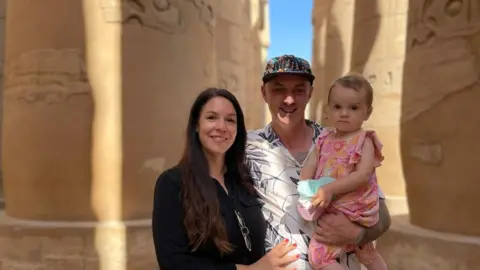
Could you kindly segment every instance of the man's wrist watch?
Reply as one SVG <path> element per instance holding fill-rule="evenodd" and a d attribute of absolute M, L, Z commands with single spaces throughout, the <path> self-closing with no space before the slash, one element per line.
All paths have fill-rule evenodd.
<path fill-rule="evenodd" d="M 361 231 L 357 237 L 355 241 L 355 244 L 358 245 L 361 243 L 366 233 L 366 228 L 361 227 Z"/>

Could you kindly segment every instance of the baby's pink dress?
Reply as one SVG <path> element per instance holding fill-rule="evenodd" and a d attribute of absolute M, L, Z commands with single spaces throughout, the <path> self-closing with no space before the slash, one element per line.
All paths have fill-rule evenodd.
<path fill-rule="evenodd" d="M 324 177 L 331 177 L 339 181 L 344 177 L 352 173 L 362 157 L 362 151 L 364 143 L 367 137 L 372 140 L 375 150 L 375 167 L 379 167 L 383 158 L 381 151 L 382 145 L 374 131 L 361 131 L 352 137 L 345 139 L 339 139 L 335 138 L 334 130 L 330 129 L 324 129 L 318 140 L 316 145 L 320 155 L 315 176 L 315 180 Z M 367 184 L 363 187 L 334 199 L 326 209 L 311 209 L 312 206 L 303 206 L 304 207 L 311 207 L 306 211 L 301 211 L 302 205 L 299 205 L 299 213 L 307 220 L 312 220 L 312 217 L 317 215 L 307 215 L 304 213 L 312 213 L 316 210 L 323 212 L 324 210 L 328 212 L 340 212 L 344 214 L 352 221 L 366 227 L 370 227 L 374 225 L 378 222 L 379 198 L 377 180 L 375 171 L 373 172 Z M 325 245 L 312 239 L 309 246 L 309 258 L 310 262 L 315 269 L 320 269 L 334 262 L 342 253 L 354 251 L 357 257 L 362 264 L 369 264 L 378 255 L 372 242 L 364 245 L 351 245 L 342 247 Z"/>

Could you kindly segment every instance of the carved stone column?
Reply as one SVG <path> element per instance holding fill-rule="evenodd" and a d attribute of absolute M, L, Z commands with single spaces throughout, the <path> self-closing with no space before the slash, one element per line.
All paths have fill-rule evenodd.
<path fill-rule="evenodd" d="M 41 220 L 94 220 L 95 216 L 91 208 L 90 196 L 91 190 L 91 135 L 93 116 L 92 90 L 86 73 L 85 46 L 86 41 L 81 1 L 72 1 L 72 10 L 60 1 L 49 1 L 49 5 L 23 0 L 8 2 L 7 7 L 5 49 L 6 66 L 5 70 L 3 124 L 3 143 L 2 148 L 5 197 L 7 206 L 6 211 L 10 216 L 22 219 Z M 63 15 L 54 17 L 50 13 L 52 9 Z"/>
<path fill-rule="evenodd" d="M 378 172 L 380 185 L 387 196 L 389 205 L 393 212 L 407 212 L 402 166 L 400 157 L 399 142 L 400 109 L 402 85 L 402 70 L 405 47 L 407 0 L 387 1 L 368 0 L 362 1 L 344 0 L 340 1 L 324 0 L 314 1 L 313 15 L 314 40 L 312 65 L 316 77 L 311 104 L 311 117 L 328 126 L 328 120 L 324 118 L 323 111 L 327 101 L 328 91 L 333 81 L 351 71 L 361 73 L 370 80 L 374 89 L 374 110 L 371 118 L 364 127 L 376 130 L 384 144 L 384 153 L 387 158 Z"/>
<path fill-rule="evenodd" d="M 3 148 L 6 209 L 7 216 L 0 216 L 0 261 L 3 268 L 46 269 L 87 269 L 144 270 L 157 268 L 152 242 L 150 224 L 154 183 L 159 174 L 167 167 L 176 164 L 183 149 L 183 137 L 189 109 L 195 97 L 204 88 L 216 83 L 215 51 L 212 8 L 209 1 L 181 0 L 176 1 L 56 0 L 40 1 L 16 0 L 7 4 L 6 68 L 4 110 Z"/>
<path fill-rule="evenodd" d="M 438 231 L 480 236 L 480 215 L 473 213 L 478 213 L 480 183 L 479 179 L 477 154 L 480 150 L 480 146 L 477 142 L 480 131 L 480 108 L 478 103 L 480 99 L 479 70 L 478 63 L 480 56 L 480 2 L 475 0 L 451 1 L 444 0 L 434 1 L 412 1 L 410 3 L 407 51 L 405 64 L 404 87 L 402 106 L 402 157 L 404 165 L 411 220 L 413 224 Z"/>
<path fill-rule="evenodd" d="M 216 66 L 218 77 L 218 86 L 226 89 L 232 92 L 236 97 L 240 103 L 246 118 L 249 104 L 247 103 L 248 93 L 248 82 L 249 78 L 248 69 L 252 56 L 250 52 L 249 36 L 252 32 L 249 22 L 249 11 L 247 1 L 231 1 L 215 0 L 213 7 L 214 11 L 218 11 L 216 14 L 214 32 L 216 47 Z"/>
<path fill-rule="evenodd" d="M 169 167 L 177 164 L 184 149 L 184 135 L 190 108 L 197 95 L 207 87 L 218 85 L 215 39 L 214 40 L 216 11 L 211 1 L 199 0 L 143 0 L 144 12 L 140 12 L 134 1 L 126 1 L 123 9 L 122 52 L 122 82 L 123 86 L 122 107 L 123 131 L 124 194 L 123 209 L 132 218 L 151 217 L 151 195 L 153 184 L 160 172 Z M 137 190 L 139 196 L 135 195 L 131 190 Z"/>
<path fill-rule="evenodd" d="M 3 89 L 4 58 L 5 32 L 5 16 L 6 0 L 0 0 L 0 89 Z M 2 169 L 0 165 L 0 209 L 4 209 L 3 180 L 3 174 Z M 0 111 L 1 111 L 3 100 L 3 91 L 0 91 Z M 1 148 L 1 126 L 2 116 L 0 113 L 0 150 Z M 1 165 L 1 149 L 0 151 L 0 163 Z"/>
<path fill-rule="evenodd" d="M 480 99 L 479 72 L 478 62 L 480 57 L 480 2 L 475 0 L 440 1 L 409 0 L 408 23 L 404 68 L 401 110 L 401 153 L 408 200 L 409 216 L 393 216 L 391 229 L 378 242 L 378 248 L 386 259 L 390 269 L 423 269 L 428 270 L 477 269 L 480 264 L 480 217 L 477 213 L 480 200 L 478 193 L 480 186 L 477 168 L 480 146 L 477 142 L 480 131 L 480 109 L 478 103 Z M 385 104 L 391 109 L 397 106 Z"/>

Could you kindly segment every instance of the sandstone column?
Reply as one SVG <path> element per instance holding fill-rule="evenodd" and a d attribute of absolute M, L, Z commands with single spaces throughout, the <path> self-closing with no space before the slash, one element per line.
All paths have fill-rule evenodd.
<path fill-rule="evenodd" d="M 313 120 L 326 123 L 323 112 L 329 87 L 334 80 L 340 76 L 350 71 L 351 66 L 352 48 L 352 43 L 354 27 L 354 22 L 355 0 L 314 0 L 312 12 L 313 35 L 312 58 L 311 63 L 313 72 L 316 77 L 314 84 L 314 91 L 310 103 L 310 118 Z"/>
<path fill-rule="evenodd" d="M 250 11 L 245 1 L 229 1 L 215 0 L 213 8 L 218 11 L 216 15 L 215 22 L 214 32 L 216 47 L 216 66 L 218 77 L 218 86 L 226 89 L 232 92 L 236 97 L 240 103 L 246 118 L 249 104 L 247 103 L 248 93 L 248 80 L 250 76 L 248 73 L 248 66 L 253 56 L 248 49 L 251 45 L 248 43 L 251 30 L 248 17 Z"/>
<path fill-rule="evenodd" d="M 6 0 L 0 0 L 0 86 L 3 90 L 3 84 L 4 62 L 4 52 L 5 46 L 4 48 L 5 40 L 5 16 Z M 4 208 L 3 185 L 3 173 L 0 167 L 0 209 Z M 0 112 L 1 110 L 1 106 L 3 98 L 3 91 L 0 91 L 0 105 Z M 1 113 L 0 116 L 0 125 L 2 120 L 2 118 Z M 0 126 L 0 139 L 1 137 L 1 124 Z M 0 165 L 1 163 L 1 150 L 0 152 Z M 1 142 L 0 144 L 0 150 L 1 148 Z"/>
<path fill-rule="evenodd" d="M 378 242 L 378 248 L 386 259 L 390 269 L 423 269 L 428 270 L 477 269 L 480 264 L 480 218 L 478 212 L 480 184 L 477 171 L 478 163 L 476 157 L 480 147 L 477 141 L 480 130 L 478 99 L 480 95 L 478 60 L 480 55 L 479 45 L 480 35 L 480 3 L 474 0 L 454 1 L 425 1 L 409 0 L 408 22 L 402 93 L 401 118 L 400 130 L 401 135 L 400 146 L 408 200 L 409 216 L 393 216 L 391 229 Z"/>
<path fill-rule="evenodd" d="M 374 110 L 371 119 L 366 123 L 366 127 L 376 130 L 384 145 L 384 152 L 386 159 L 382 167 L 378 171 L 380 185 L 387 196 L 393 212 L 406 212 L 406 204 L 399 146 L 399 129 L 402 73 L 406 27 L 406 18 L 407 4 L 406 0 L 386 1 L 369 0 L 365 1 L 343 0 L 341 1 L 315 1 L 313 11 L 314 40 L 312 65 L 317 78 L 314 84 L 315 88 L 311 103 L 311 117 L 327 125 L 329 121 L 322 116 L 328 93 L 331 83 L 337 78 L 351 71 L 361 73 L 371 82 L 374 89 Z"/>
<path fill-rule="evenodd" d="M 250 32 L 248 40 L 248 50 L 251 57 L 249 60 L 248 69 L 248 88 L 246 100 L 247 100 L 247 128 L 254 129 L 262 128 L 267 123 L 271 121 L 269 112 L 261 94 L 262 78 L 268 54 L 268 49 L 270 42 L 269 6 L 267 0 L 250 0 L 245 2 L 247 2 L 249 6 Z"/>
<path fill-rule="evenodd" d="M 452 1 L 416 1 L 410 0 L 407 52 L 406 56 L 402 108 L 402 137 L 401 146 L 406 180 L 411 222 L 416 225 L 438 231 L 480 236 L 480 217 L 477 213 L 480 200 L 478 193 L 480 189 L 477 154 L 480 150 L 480 145 L 477 141 L 480 134 L 480 109 L 478 103 L 480 99 L 479 72 L 478 62 L 480 58 L 480 3 L 474 0 Z"/>
<path fill-rule="evenodd" d="M 54 270 L 81 266 L 85 269 L 119 270 L 136 269 L 154 269 L 156 263 L 152 248 L 150 222 L 154 181 L 165 168 L 176 163 L 183 149 L 183 136 L 189 108 L 195 96 L 204 88 L 216 84 L 216 74 L 212 8 L 208 1 L 183 0 L 173 1 L 141 1 L 129 2 L 109 0 L 54 0 L 42 1 L 14 0 L 7 4 L 6 68 L 4 110 L 3 148 L 6 209 L 7 217 L 2 217 L 0 225 L 11 228 L 21 226 L 22 231 L 0 230 L 0 241 L 3 246 L 14 247 L 28 240 L 29 250 L 37 250 L 33 256 L 16 251 L 0 249 L 0 257 L 4 267 L 12 267 L 20 262 L 29 270 L 39 266 Z"/>
<path fill-rule="evenodd" d="M 153 184 L 160 172 L 166 168 L 177 164 L 184 148 L 184 135 L 190 107 L 198 94 L 207 87 L 217 85 L 216 51 L 214 38 L 216 10 L 210 1 L 186 0 L 164 1 L 141 1 L 144 5 L 144 11 L 135 6 L 133 1 L 125 3 L 123 10 L 122 57 L 123 95 L 122 99 L 123 129 L 124 196 L 123 207 L 126 215 L 130 218 L 142 218 L 151 216 L 151 195 Z M 106 18 L 109 23 L 116 23 L 113 18 Z"/>
<path fill-rule="evenodd" d="M 92 90 L 88 82 L 85 58 L 85 32 L 81 1 L 72 1 L 68 3 L 58 0 L 39 3 L 23 0 L 9 2 L 7 6 L 5 48 L 6 67 L 5 71 L 2 143 L 3 164 L 6 211 L 10 216 L 22 219 L 41 220 L 95 220 L 90 204 L 91 174 L 91 137 L 93 110 Z M 51 15 L 52 10 L 56 10 L 56 16 Z"/>
<path fill-rule="evenodd" d="M 392 213 L 407 212 L 407 206 L 405 196 L 405 188 L 400 151 L 400 122 L 402 94 L 403 65 L 405 54 L 405 47 L 408 1 L 404 0 L 387 1 L 370 0 L 366 1 L 356 1 L 355 8 L 355 24 L 353 38 L 351 65 L 351 70 L 363 74 L 370 82 L 374 90 L 373 116 L 366 122 L 365 128 L 375 130 L 384 145 L 383 152 L 385 160 L 378 170 L 379 183 L 386 196 Z"/>

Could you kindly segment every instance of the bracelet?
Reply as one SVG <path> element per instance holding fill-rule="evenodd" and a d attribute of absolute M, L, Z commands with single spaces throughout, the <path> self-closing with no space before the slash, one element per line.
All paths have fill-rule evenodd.
<path fill-rule="evenodd" d="M 359 245 L 362 241 L 365 235 L 367 230 L 365 230 L 367 229 L 362 227 L 361 230 L 362 230 L 360 234 L 357 237 L 355 243 L 357 245 Z"/>

